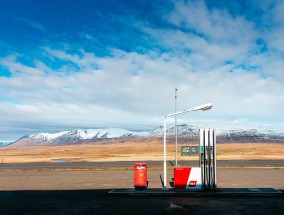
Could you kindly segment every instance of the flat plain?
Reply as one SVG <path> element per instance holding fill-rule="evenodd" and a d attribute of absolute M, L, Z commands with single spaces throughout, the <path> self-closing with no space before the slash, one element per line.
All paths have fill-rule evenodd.
<path fill-rule="evenodd" d="M 125 139 L 114 139 L 107 142 L 102 141 L 98 142 L 89 142 L 82 144 L 72 145 L 50 146 L 15 147 L 11 146 L 0 148 L 0 163 L 18 163 L 41 162 L 89 162 L 112 161 L 156 161 L 163 160 L 163 140 L 158 138 L 154 139 L 146 138 L 127 138 Z M 284 144 L 278 143 L 227 143 L 222 144 L 217 144 L 217 160 L 279 160 L 284 159 Z M 167 159 L 174 160 L 175 152 L 175 146 L 171 140 L 167 146 Z M 178 160 L 199 159 L 196 157 L 182 157 L 180 154 L 180 147 L 187 145 L 199 145 L 196 143 L 188 143 L 183 141 L 178 144 L 179 151 L 178 154 Z"/>
<path fill-rule="evenodd" d="M 118 196 L 111 196 L 107 193 L 114 188 L 133 188 L 133 162 L 148 162 L 148 172 L 149 188 L 162 188 L 160 176 L 163 172 L 162 166 L 163 154 L 163 143 L 161 139 L 136 139 L 114 140 L 107 142 L 92 142 L 76 145 L 28 147 L 8 147 L 0 148 L 0 202 L 1 214 L 117 214 L 281 214 L 284 210 L 284 197 L 278 197 L 178 197 Z M 284 167 L 283 162 L 284 144 L 272 143 L 230 143 L 226 144 L 217 144 L 217 163 L 221 165 L 217 166 L 217 188 L 262 188 L 269 187 L 284 191 Z M 168 160 L 174 160 L 175 145 L 170 142 L 167 147 Z M 178 157 L 181 164 L 187 163 L 187 160 L 197 161 L 198 157 L 182 157 Z M 168 162 L 168 178 L 173 177 L 172 168 Z M 178 146 L 187 145 L 198 144 L 181 142 Z"/>

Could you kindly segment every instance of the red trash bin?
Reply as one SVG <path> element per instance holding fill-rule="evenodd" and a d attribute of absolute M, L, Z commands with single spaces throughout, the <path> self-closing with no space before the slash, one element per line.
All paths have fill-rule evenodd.
<path fill-rule="evenodd" d="M 148 185 L 147 178 L 147 164 L 145 163 L 135 163 L 134 168 L 134 185 L 135 189 L 146 189 Z"/>

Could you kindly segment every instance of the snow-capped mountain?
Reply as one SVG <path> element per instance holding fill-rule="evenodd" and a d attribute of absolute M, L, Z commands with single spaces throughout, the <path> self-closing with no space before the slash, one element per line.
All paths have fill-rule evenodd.
<path fill-rule="evenodd" d="M 148 134 L 148 132 L 144 132 L 130 131 L 125 129 L 115 128 L 112 128 L 108 129 L 77 129 L 69 131 L 65 131 L 49 134 L 51 133 L 40 133 L 29 135 L 24 136 L 22 137 L 18 140 L 13 143 L 13 146 L 22 145 L 55 145 L 58 143 L 66 143 L 79 142 L 85 140 L 95 140 L 113 138 L 123 138 L 130 137 L 143 136 Z"/>
<path fill-rule="evenodd" d="M 180 124 L 182 125 L 177 125 L 177 132 L 179 137 L 195 138 L 199 136 L 199 129 L 198 127 L 192 126 L 185 124 Z M 162 126 L 159 127 L 150 132 L 149 133 L 150 136 L 163 136 L 164 134 L 164 127 Z M 170 126 L 172 127 L 167 128 L 166 132 L 167 136 L 171 136 L 175 135 L 175 128 L 174 126 Z"/>
<path fill-rule="evenodd" d="M 237 129 L 239 130 L 229 130 L 225 131 L 225 130 L 217 132 L 218 141 L 221 142 L 284 142 L 284 133 L 275 132 L 274 130 L 261 130 L 253 129 L 243 130 Z"/>
<path fill-rule="evenodd" d="M 228 143 L 233 142 L 284 142 L 284 132 L 276 132 L 275 130 L 269 129 L 265 130 L 261 129 L 236 129 L 220 130 L 216 129 L 217 135 L 217 142 L 221 143 L 224 142 Z M 198 140 L 199 136 L 199 127 L 191 126 L 186 124 L 177 125 L 177 132 L 179 138 L 185 138 L 189 140 Z M 163 136 L 164 132 L 164 128 L 161 126 L 148 133 L 152 136 Z M 174 126 L 167 128 L 167 136 L 171 137 L 175 135 L 175 130 Z"/>
<path fill-rule="evenodd" d="M 115 138 L 147 137 L 150 138 L 162 138 L 164 134 L 164 128 L 161 126 L 149 132 L 146 131 L 140 132 L 123 129 L 116 128 L 102 129 L 77 129 L 69 131 L 64 131 L 56 133 L 39 133 L 21 137 L 21 138 L 10 145 L 14 146 L 22 146 L 45 145 L 51 145 L 74 144 L 82 142 L 86 140 L 103 140 Z M 284 143 L 284 132 L 277 132 L 274 130 L 269 129 L 265 130 L 257 129 L 236 129 L 220 130 L 216 129 L 217 133 L 217 143 L 233 143 L 237 142 L 241 143 L 266 142 L 271 142 Z M 189 140 L 198 141 L 199 137 L 199 127 L 185 124 L 177 125 L 178 137 L 181 140 Z M 172 138 L 175 134 L 175 130 L 174 126 L 170 126 L 167 130 L 167 137 Z M 0 146 L 6 146 L 5 142 L 3 145 L 0 142 Z"/>

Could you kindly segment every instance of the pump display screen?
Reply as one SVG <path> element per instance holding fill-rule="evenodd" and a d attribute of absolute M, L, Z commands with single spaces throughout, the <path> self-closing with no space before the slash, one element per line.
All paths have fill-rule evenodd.
<path fill-rule="evenodd" d="M 184 156 L 190 156 L 199 155 L 199 147 L 197 146 L 182 146 L 181 149 L 181 155 Z"/>

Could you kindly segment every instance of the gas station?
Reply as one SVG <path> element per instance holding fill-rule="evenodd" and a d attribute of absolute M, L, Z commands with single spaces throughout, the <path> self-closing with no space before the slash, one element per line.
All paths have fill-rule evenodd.
<path fill-rule="evenodd" d="M 124 195 L 141 196 L 141 195 L 152 196 L 232 196 L 282 196 L 282 192 L 272 188 L 217 188 L 217 183 L 216 146 L 217 142 L 216 135 L 216 130 L 212 128 L 203 128 L 199 129 L 199 144 L 197 145 L 181 146 L 181 155 L 187 158 L 191 158 L 193 156 L 197 157 L 198 162 L 193 162 L 189 159 L 184 159 L 186 164 L 182 166 L 178 164 L 177 149 L 176 151 L 175 160 L 176 158 L 175 166 L 167 157 L 167 119 L 170 117 L 194 111 L 204 111 L 212 109 L 212 103 L 207 103 L 190 109 L 177 112 L 166 115 L 164 119 L 163 156 L 163 178 L 160 174 L 161 185 L 162 183 L 162 189 L 154 188 L 148 188 L 149 182 L 147 176 L 147 171 L 148 167 L 147 163 L 134 163 L 134 188 L 126 189 L 114 189 L 109 192 L 109 194 L 116 195 Z M 172 173 L 173 176 L 172 181 L 168 182 L 168 172 L 167 161 L 173 166 Z M 169 183 L 170 189 L 168 186 Z"/>
<path fill-rule="evenodd" d="M 189 155 L 199 155 L 199 167 L 190 166 L 186 166 L 182 167 L 177 165 L 177 160 L 174 169 L 174 189 L 197 190 L 208 190 L 217 188 L 216 187 L 216 133 L 214 129 L 200 129 L 199 147 L 191 148 L 193 147 L 188 147 Z M 194 108 L 170 114 L 167 115 L 164 120 L 164 173 L 163 190 L 167 190 L 167 158 L 166 151 L 167 145 L 166 124 L 168 117 L 174 116 L 186 113 L 193 111 L 197 111 L 201 110 L 204 111 L 209 110 L 213 107 L 211 103 L 206 103 L 208 104 L 201 105 Z M 177 154 L 175 158 L 177 159 Z"/>

